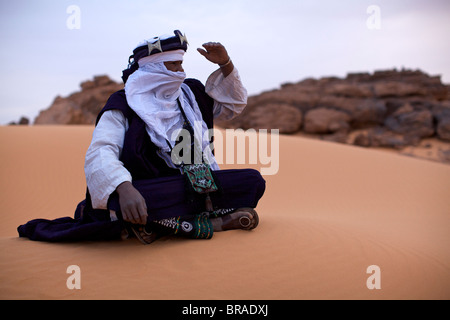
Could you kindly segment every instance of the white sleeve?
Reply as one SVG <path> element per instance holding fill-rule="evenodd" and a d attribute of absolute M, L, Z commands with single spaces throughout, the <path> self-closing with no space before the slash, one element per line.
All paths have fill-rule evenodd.
<path fill-rule="evenodd" d="M 206 83 L 205 88 L 206 93 L 212 98 L 214 99 L 214 118 L 218 120 L 229 120 L 240 114 L 244 109 L 247 103 L 247 91 L 242 83 L 238 72 L 235 67 L 232 72 L 226 77 L 224 77 L 222 71 L 219 69 L 212 73 L 209 77 Z"/>
<path fill-rule="evenodd" d="M 109 197 L 122 182 L 128 181 L 132 181 L 131 175 L 119 159 L 123 148 L 125 133 L 128 128 L 128 121 L 121 111 L 115 110 L 105 111 L 101 117 L 93 133 L 93 137 L 86 154 L 84 169 L 85 169 L 86 181 L 91 197 L 92 203 L 94 209 L 106 209 Z"/>

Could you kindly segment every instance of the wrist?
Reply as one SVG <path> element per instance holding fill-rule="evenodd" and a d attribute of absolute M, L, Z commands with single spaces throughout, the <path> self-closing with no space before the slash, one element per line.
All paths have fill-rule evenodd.
<path fill-rule="evenodd" d="M 132 185 L 130 181 L 125 181 L 123 182 L 117 186 L 116 190 L 119 195 L 123 193 L 128 191 Z"/>
<path fill-rule="evenodd" d="M 221 64 L 222 63 L 218 63 L 219 67 L 220 67 L 222 68 L 227 66 L 231 63 L 231 59 L 230 56 L 226 62 Z"/>

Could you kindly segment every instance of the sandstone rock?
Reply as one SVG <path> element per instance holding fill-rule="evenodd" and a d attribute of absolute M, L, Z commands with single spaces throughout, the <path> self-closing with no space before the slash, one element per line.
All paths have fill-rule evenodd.
<path fill-rule="evenodd" d="M 435 104 L 432 109 L 432 112 L 435 118 L 437 123 L 436 130 L 437 135 L 440 139 L 450 141 L 450 102 L 444 102 L 446 103 Z"/>
<path fill-rule="evenodd" d="M 385 97 L 398 96 L 402 97 L 413 96 L 426 96 L 426 89 L 419 84 L 404 83 L 400 82 L 386 81 L 388 82 L 383 82 L 375 83 L 374 86 L 375 95 L 381 98 Z"/>
<path fill-rule="evenodd" d="M 353 142 L 354 145 L 366 147 L 384 147 L 398 149 L 411 145 L 417 145 L 420 141 L 420 139 L 414 136 L 408 136 L 396 133 L 389 130 L 383 127 L 377 127 L 369 129 L 365 132 L 359 133 L 355 138 Z"/>
<path fill-rule="evenodd" d="M 338 131 L 331 134 L 322 135 L 321 138 L 322 140 L 334 142 L 343 143 L 347 143 L 348 137 L 347 131 L 341 130 L 342 131 Z"/>
<path fill-rule="evenodd" d="M 103 107 L 111 94 L 123 88 L 123 85 L 113 81 L 107 76 L 95 76 L 93 80 L 84 81 L 80 85 L 82 91 L 76 92 L 65 98 L 57 96 L 49 108 L 40 112 L 33 124 L 94 124 L 98 113 Z"/>
<path fill-rule="evenodd" d="M 288 133 L 286 134 L 297 132 L 300 128 L 302 124 L 302 113 L 296 108 L 287 104 L 266 104 L 249 112 L 249 120 L 246 125 L 246 129 L 250 128 L 259 129 L 279 129 L 281 133 Z"/>
<path fill-rule="evenodd" d="M 340 83 L 336 83 L 332 84 L 325 89 L 325 93 L 329 95 L 342 96 L 346 97 L 361 98 L 370 98 L 374 96 L 373 90 L 372 86 L 367 84 L 349 83 L 342 82 Z"/>
<path fill-rule="evenodd" d="M 439 76 L 431 76 L 419 70 L 394 70 L 377 70 L 373 73 L 349 73 L 346 78 L 326 77 L 318 79 L 308 78 L 296 83 L 285 83 L 280 88 L 249 97 L 247 109 L 238 117 L 225 123 L 224 127 L 240 128 L 262 127 L 267 128 L 284 127 L 279 123 L 287 121 L 286 132 L 298 129 L 326 140 L 369 146 L 380 146 L 396 148 L 417 144 L 421 139 L 435 135 L 444 140 L 448 140 L 450 136 L 449 126 L 450 108 L 450 86 L 442 83 Z M 278 105 L 282 110 L 287 106 L 294 107 L 303 114 L 303 125 L 299 126 L 288 117 L 279 120 L 279 114 L 267 111 Z M 366 130 L 366 134 L 353 135 L 358 130 Z"/>
<path fill-rule="evenodd" d="M 365 99 L 348 97 L 335 96 L 331 95 L 324 95 L 320 97 L 320 98 L 317 104 L 317 108 L 328 108 L 337 110 L 344 111 L 349 114 L 354 114 L 357 110 L 360 104 L 364 103 Z"/>
<path fill-rule="evenodd" d="M 14 122 L 14 121 L 9 123 L 8 125 L 29 125 L 29 119 L 27 117 L 23 117 L 23 115 L 19 120 L 18 122 Z"/>
<path fill-rule="evenodd" d="M 359 82 L 359 83 L 363 82 L 367 82 L 371 81 L 372 77 L 372 76 L 370 73 L 366 72 L 362 72 L 360 73 L 348 73 L 346 77 L 346 80 L 354 83 L 355 82 Z"/>
<path fill-rule="evenodd" d="M 437 134 L 440 139 L 450 141 L 450 117 L 446 117 L 440 119 L 437 126 Z"/>
<path fill-rule="evenodd" d="M 372 143 L 370 135 L 366 132 L 364 133 L 358 133 L 355 137 L 353 143 L 354 145 L 359 146 L 366 147 L 370 147 L 373 145 L 371 145 Z"/>
<path fill-rule="evenodd" d="M 450 163 L 450 149 L 446 149 L 448 150 L 439 150 L 439 157 L 442 162 Z"/>
<path fill-rule="evenodd" d="M 387 110 L 385 102 L 372 99 L 367 99 L 358 104 L 356 109 L 352 115 L 352 123 L 354 127 L 359 128 L 357 127 L 369 126 L 383 123 Z"/>
<path fill-rule="evenodd" d="M 347 131 L 349 127 L 350 116 L 346 113 L 341 111 L 336 110 L 327 108 L 320 108 L 312 110 L 305 114 L 304 125 L 304 131 L 308 133 L 317 133 L 321 134 L 326 133 L 331 133 L 339 131 Z"/>
<path fill-rule="evenodd" d="M 433 135 L 435 131 L 434 128 L 432 112 L 428 110 L 416 111 L 409 105 L 408 106 L 403 107 L 396 112 L 385 120 L 385 126 L 390 130 L 396 133 L 407 135 L 413 137 L 423 138 L 428 137 Z"/>

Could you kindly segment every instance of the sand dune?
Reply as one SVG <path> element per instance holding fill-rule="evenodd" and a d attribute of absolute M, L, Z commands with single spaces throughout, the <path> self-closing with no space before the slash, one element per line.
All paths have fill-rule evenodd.
<path fill-rule="evenodd" d="M 280 136 L 279 173 L 266 176 L 267 190 L 257 209 L 261 218 L 260 226 L 252 232 L 236 231 L 215 234 L 212 240 L 165 239 L 145 247 L 136 240 L 55 244 L 29 241 L 18 237 L 17 226 L 35 218 L 55 218 L 72 215 L 76 205 L 84 197 L 85 185 L 83 169 L 84 154 L 89 144 L 93 128 L 89 126 L 34 126 L 30 127 L 0 127 L 1 166 L 0 203 L 3 218 L 0 227 L 0 299 L 7 299 L 450 299 L 450 166 L 388 153 L 297 137 Z M 66 268 L 77 264 L 81 270 L 81 290 L 68 290 Z M 381 289 L 368 290 L 366 282 L 370 275 L 366 271 L 370 265 L 379 265 Z M 265 165 L 250 165 L 261 170 Z M 239 167 L 224 164 L 222 168 Z"/>

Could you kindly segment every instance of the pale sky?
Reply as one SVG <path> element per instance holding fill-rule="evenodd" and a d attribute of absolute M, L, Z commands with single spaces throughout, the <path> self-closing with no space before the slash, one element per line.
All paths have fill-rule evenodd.
<path fill-rule="evenodd" d="M 81 82 L 105 73 L 118 82 L 131 52 L 140 41 L 164 34 L 172 34 L 176 28 L 186 34 L 190 44 L 184 63 L 187 75 L 205 82 L 208 76 L 216 67 L 199 55 L 195 49 L 205 42 L 216 41 L 224 44 L 233 60 L 250 95 L 278 88 L 282 83 L 297 82 L 309 77 L 337 76 L 343 77 L 350 72 L 371 72 L 378 70 L 397 68 L 419 69 L 432 75 L 441 75 L 444 82 L 450 84 L 450 0 L 306 0 L 221 0 L 57 0 L 0 0 L 0 32 L 1 38 L 0 75 L 1 87 L 0 124 L 16 121 L 23 115 L 33 121 L 40 110 L 48 108 L 57 94 L 64 97 L 78 90 Z M 369 6 L 376 6 L 380 13 L 379 18 L 370 10 Z M 76 13 L 67 9 L 75 5 L 81 14 L 75 17 Z"/>

